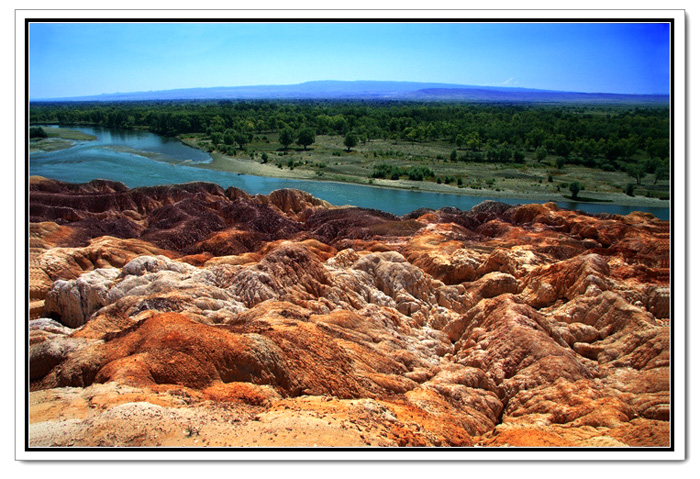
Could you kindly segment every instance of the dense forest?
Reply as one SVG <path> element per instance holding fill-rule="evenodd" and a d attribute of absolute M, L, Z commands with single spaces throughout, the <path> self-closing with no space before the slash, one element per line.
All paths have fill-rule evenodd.
<path fill-rule="evenodd" d="M 142 128 L 167 136 L 199 134 L 209 148 L 233 155 L 260 136 L 274 134 L 283 149 L 294 143 L 306 148 L 314 143 L 316 135 L 341 135 L 349 151 L 355 145 L 378 139 L 417 143 L 442 142 L 452 146 L 451 161 L 521 163 L 528 157 L 538 162 L 548 158 L 559 165 L 570 164 L 611 171 L 625 171 L 638 179 L 647 174 L 655 174 L 655 180 L 669 178 L 669 108 L 660 106 L 586 105 L 544 105 L 343 101 L 226 101 L 94 102 L 31 103 L 30 124 L 56 123 L 71 125 L 83 124 L 119 128 Z M 388 171 L 376 171 L 377 175 L 392 174 Z"/>

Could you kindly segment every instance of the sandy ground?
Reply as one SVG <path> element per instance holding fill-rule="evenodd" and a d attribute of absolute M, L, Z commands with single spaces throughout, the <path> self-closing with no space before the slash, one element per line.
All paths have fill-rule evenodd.
<path fill-rule="evenodd" d="M 379 402 L 369 399 L 340 400 L 329 396 L 304 396 L 289 399 L 273 398 L 264 405 L 252 405 L 239 402 L 229 403 L 206 401 L 192 401 L 186 391 L 156 392 L 110 383 L 92 385 L 86 388 L 60 388 L 33 392 L 30 396 L 29 436 L 32 447 L 289 447 L 334 447 L 397 446 L 396 440 L 387 439 L 391 422 L 397 420 L 390 415 L 388 424 L 373 417 L 371 413 L 385 409 Z"/>
<path fill-rule="evenodd" d="M 309 170 L 298 169 L 290 170 L 289 168 L 281 169 L 274 164 L 263 164 L 257 161 L 251 160 L 246 158 L 230 157 L 217 152 L 210 153 L 213 159 L 212 162 L 206 165 L 196 165 L 204 168 L 239 173 L 249 175 L 280 178 L 299 179 L 318 179 L 314 172 Z"/>
<path fill-rule="evenodd" d="M 45 138 L 47 139 L 33 140 L 30 143 L 30 153 L 43 152 L 48 152 L 66 149 L 73 147 L 76 143 L 74 141 L 57 138 Z"/>

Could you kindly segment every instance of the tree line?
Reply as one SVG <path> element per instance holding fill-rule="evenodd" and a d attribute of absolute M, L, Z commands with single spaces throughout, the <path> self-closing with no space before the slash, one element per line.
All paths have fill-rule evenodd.
<path fill-rule="evenodd" d="M 538 161 L 550 158 L 561 164 L 577 164 L 612 171 L 627 171 L 635 177 L 667 168 L 669 157 L 669 108 L 663 106 L 583 105 L 544 105 L 399 102 L 392 101 L 172 101 L 31 103 L 29 121 L 33 124 L 50 123 L 96 125 L 113 128 L 142 128 L 164 135 L 199 134 L 211 140 L 215 148 L 244 148 L 258 135 L 276 134 L 283 150 L 295 143 L 306 149 L 314 143 L 317 135 L 342 136 L 347 150 L 377 139 L 418 144 L 438 141 L 452 148 L 451 161 L 496 162 L 523 162 L 526 155 Z"/>

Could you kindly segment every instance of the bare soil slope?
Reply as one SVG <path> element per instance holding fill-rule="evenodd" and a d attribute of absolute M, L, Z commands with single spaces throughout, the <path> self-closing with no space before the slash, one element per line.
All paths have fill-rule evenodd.
<path fill-rule="evenodd" d="M 467 212 L 454 209 L 420 210 L 402 218 L 375 210 L 333 207 L 300 191 L 281 190 L 264 197 L 202 183 L 131 189 L 103 180 L 77 186 L 33 177 L 30 189 L 30 447 L 112 446 L 310 447 L 371 446 L 659 447 L 669 445 L 669 224 L 647 215 L 587 215 L 558 209 L 555 204 L 514 206 L 488 201 Z"/>

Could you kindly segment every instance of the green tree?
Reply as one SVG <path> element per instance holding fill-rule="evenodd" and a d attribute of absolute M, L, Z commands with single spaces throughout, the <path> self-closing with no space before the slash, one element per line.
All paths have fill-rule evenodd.
<path fill-rule="evenodd" d="M 661 160 L 658 158 L 649 158 L 643 162 L 643 166 L 647 174 L 655 173 L 656 170 L 661 163 Z"/>
<path fill-rule="evenodd" d="M 230 129 L 228 129 L 224 132 L 223 137 L 223 141 L 225 145 L 230 146 L 234 144 L 235 142 L 235 138 L 236 132 Z"/>
<path fill-rule="evenodd" d="M 479 133 L 475 131 L 471 131 L 466 138 L 465 144 L 467 149 L 471 151 L 477 151 L 480 147 L 481 139 L 480 141 Z"/>
<path fill-rule="evenodd" d="M 461 149 L 463 145 L 467 144 L 467 140 L 465 136 L 461 134 L 460 134 L 456 136 L 454 142 L 459 150 L 460 149 Z"/>
<path fill-rule="evenodd" d="M 315 142 L 315 132 L 312 128 L 308 127 L 303 127 L 299 132 L 297 138 L 297 144 L 303 146 L 303 149 L 306 150 L 308 146 Z"/>
<path fill-rule="evenodd" d="M 593 166 L 594 162 L 592 161 L 597 154 L 597 150 L 596 145 L 594 141 L 582 141 L 578 143 L 580 156 L 584 159 L 586 166 Z"/>
<path fill-rule="evenodd" d="M 623 156 L 625 152 L 624 147 L 621 142 L 610 139 L 605 145 L 604 148 L 604 154 L 605 158 L 613 162 Z"/>
<path fill-rule="evenodd" d="M 641 185 L 641 180 L 646 176 L 646 172 L 644 166 L 640 165 L 630 165 L 627 169 L 628 175 L 634 177 L 637 185 Z"/>
<path fill-rule="evenodd" d="M 670 172 L 670 167 L 668 159 L 666 159 L 656 164 L 653 172 L 655 175 L 654 182 L 655 186 L 659 180 L 665 180 L 669 178 Z"/>
<path fill-rule="evenodd" d="M 43 128 L 39 127 L 34 127 L 30 128 L 30 138 L 46 138 L 49 136 L 48 135 Z"/>
<path fill-rule="evenodd" d="M 547 150 L 543 147 L 538 147 L 535 153 L 535 159 L 539 162 L 543 161 L 547 156 Z"/>
<path fill-rule="evenodd" d="M 223 134 L 219 132 L 212 132 L 210 135 L 212 143 L 215 147 L 216 147 L 223 142 Z"/>
<path fill-rule="evenodd" d="M 347 133 L 349 129 L 348 123 L 346 119 L 341 115 L 336 115 L 333 119 L 333 128 L 336 133 L 342 135 Z"/>
<path fill-rule="evenodd" d="M 658 157 L 662 159 L 668 159 L 670 151 L 668 138 L 661 138 L 653 140 L 649 138 L 646 143 L 647 154 L 648 153 L 650 157 Z"/>
<path fill-rule="evenodd" d="M 347 151 L 350 152 L 353 147 L 357 146 L 358 142 L 357 136 L 350 132 L 348 132 L 345 137 L 344 140 L 344 145 L 347 147 Z"/>
<path fill-rule="evenodd" d="M 539 149 L 543 143 L 546 136 L 546 132 L 541 128 L 535 128 L 528 133 L 526 138 L 526 142 L 528 146 L 534 149 Z"/>
<path fill-rule="evenodd" d="M 249 134 L 242 132 L 235 132 L 234 135 L 234 139 L 235 143 L 237 143 L 241 149 L 244 149 L 246 144 L 252 139 L 252 135 L 248 133 Z"/>
<path fill-rule="evenodd" d="M 209 122 L 209 128 L 213 131 L 219 132 L 223 132 L 225 129 L 225 121 L 221 116 L 217 115 L 216 114 Z"/>
<path fill-rule="evenodd" d="M 569 186 L 569 191 L 571 192 L 571 196 L 574 200 L 578 198 L 578 194 L 580 190 L 580 186 L 579 182 L 572 182 Z"/>
<path fill-rule="evenodd" d="M 565 159 L 562 157 L 558 157 L 556 161 L 556 165 L 558 169 L 562 169 L 565 163 Z"/>
<path fill-rule="evenodd" d="M 289 146 L 293 143 L 295 139 L 295 135 L 293 130 L 289 127 L 286 127 L 280 131 L 279 137 L 279 141 L 286 151 Z"/>
<path fill-rule="evenodd" d="M 406 140 L 411 142 L 412 146 L 416 141 L 418 141 L 420 134 L 418 130 L 412 127 L 408 127 L 403 130 L 402 134 L 402 138 Z"/>
<path fill-rule="evenodd" d="M 408 172 L 408 179 L 414 181 L 423 181 L 424 178 L 433 177 L 435 176 L 434 172 L 429 168 L 424 166 L 418 167 L 413 166 Z"/>
<path fill-rule="evenodd" d="M 554 146 L 554 150 L 557 155 L 565 157 L 568 157 L 572 150 L 572 144 L 560 135 L 559 135 L 555 142 Z"/>

